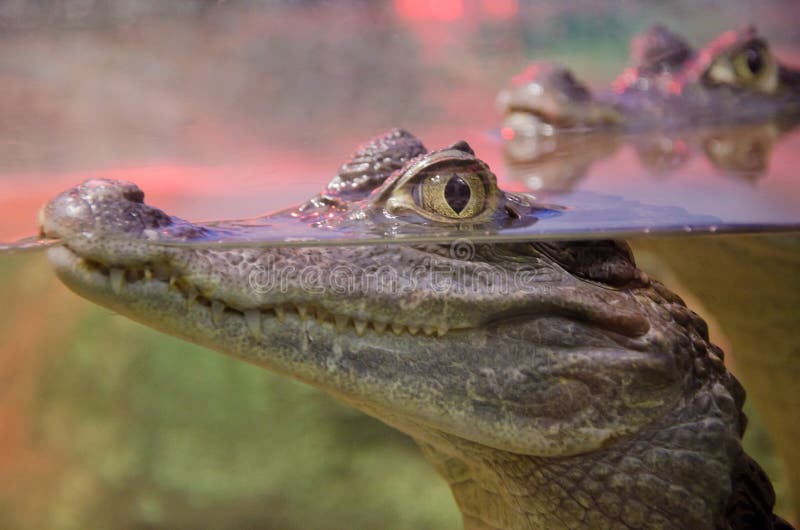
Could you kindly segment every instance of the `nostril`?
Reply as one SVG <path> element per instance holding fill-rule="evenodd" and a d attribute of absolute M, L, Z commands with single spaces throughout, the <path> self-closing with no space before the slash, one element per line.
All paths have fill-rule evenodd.
<path fill-rule="evenodd" d="M 144 192 L 139 189 L 139 188 L 134 186 L 133 188 L 128 188 L 123 191 L 123 198 L 135 203 L 144 203 Z"/>

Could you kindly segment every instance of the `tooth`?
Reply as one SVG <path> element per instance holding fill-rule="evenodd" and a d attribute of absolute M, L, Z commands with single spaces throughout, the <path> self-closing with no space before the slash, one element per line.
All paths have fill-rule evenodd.
<path fill-rule="evenodd" d="M 327 312 L 323 309 L 319 307 L 317 308 L 316 309 L 316 319 L 319 324 L 323 324 L 327 319 Z"/>
<path fill-rule="evenodd" d="M 171 287 L 175 287 L 177 286 L 178 278 L 175 276 L 170 276 L 169 281 L 169 286 Z"/>
<path fill-rule="evenodd" d="M 395 335 L 399 335 L 403 332 L 404 326 L 400 324 L 392 324 L 391 327 Z"/>
<path fill-rule="evenodd" d="M 186 292 L 187 300 L 187 309 L 191 309 L 193 307 L 196 300 L 199 295 L 198 291 L 193 285 L 189 285 L 187 289 L 187 294 Z"/>
<path fill-rule="evenodd" d="M 274 309 L 277 319 L 281 322 L 283 322 L 285 317 L 285 308 L 282 306 L 275 306 Z"/>
<path fill-rule="evenodd" d="M 340 315 L 335 315 L 334 318 L 337 331 L 342 332 L 345 330 L 349 321 L 349 317 Z"/>
<path fill-rule="evenodd" d="M 124 283 L 124 269 L 111 268 L 109 272 L 110 284 L 112 290 L 116 295 L 120 295 L 122 291 Z"/>
<path fill-rule="evenodd" d="M 147 282 L 148 281 L 152 280 L 153 276 L 152 270 L 148 268 L 145 268 L 144 271 L 144 278 Z"/>
<path fill-rule="evenodd" d="M 248 327 L 255 341 L 260 341 L 261 337 L 261 316 L 260 312 L 256 309 L 252 309 L 244 312 L 244 316 Z"/>
<path fill-rule="evenodd" d="M 297 305 L 296 308 L 300 320 L 305 320 L 307 317 L 308 313 L 307 306 Z"/>
<path fill-rule="evenodd" d="M 211 305 L 211 318 L 215 325 L 220 326 L 222 318 L 225 308 L 225 304 L 217 300 L 212 300 Z"/>
<path fill-rule="evenodd" d="M 387 326 L 387 323 L 381 322 L 372 322 L 372 325 L 374 329 L 378 334 L 382 334 L 385 330 Z"/>
<path fill-rule="evenodd" d="M 423 332 L 427 335 L 429 336 L 434 334 L 436 331 L 436 329 L 434 327 L 430 326 L 423 326 Z"/>
<path fill-rule="evenodd" d="M 420 328 L 417 326 L 410 326 L 409 324 L 408 329 L 409 333 L 412 335 L 416 335 L 419 331 Z"/>
<path fill-rule="evenodd" d="M 444 335 L 448 332 L 448 328 L 444 327 L 438 327 L 436 331 L 438 337 L 440 337 Z"/>
<path fill-rule="evenodd" d="M 362 336 L 365 332 L 367 326 L 367 322 L 355 319 L 354 320 L 354 325 L 356 332 L 358 336 Z"/>

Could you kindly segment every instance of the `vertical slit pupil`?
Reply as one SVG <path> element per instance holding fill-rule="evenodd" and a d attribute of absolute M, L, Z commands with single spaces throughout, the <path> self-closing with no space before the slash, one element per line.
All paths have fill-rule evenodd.
<path fill-rule="evenodd" d="M 762 57 L 758 49 L 751 48 L 746 51 L 746 59 L 747 65 L 750 70 L 753 74 L 757 74 L 761 69 L 763 65 Z"/>
<path fill-rule="evenodd" d="M 470 185 L 459 176 L 454 176 L 449 179 L 444 189 L 445 198 L 449 206 L 458 214 L 460 214 L 470 201 L 471 195 Z"/>

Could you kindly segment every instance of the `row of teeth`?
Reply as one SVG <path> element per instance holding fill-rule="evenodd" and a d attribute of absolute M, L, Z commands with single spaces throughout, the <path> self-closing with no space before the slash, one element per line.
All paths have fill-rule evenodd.
<path fill-rule="evenodd" d="M 407 333 L 411 335 L 421 334 L 440 337 L 447 333 L 449 329 L 438 326 L 418 326 L 356 319 L 343 315 L 333 314 L 318 306 L 312 305 L 291 304 L 242 310 L 231 307 L 221 301 L 204 297 L 196 287 L 184 279 L 171 275 L 167 269 L 151 268 L 132 269 L 108 268 L 98 264 L 86 262 L 90 266 L 103 272 L 109 277 L 110 287 L 115 294 L 120 295 L 128 282 L 157 280 L 165 282 L 182 293 L 187 298 L 187 309 L 198 304 L 209 308 L 212 320 L 216 326 L 221 325 L 223 316 L 226 312 L 240 315 L 244 318 L 248 328 L 256 340 L 260 340 L 262 332 L 262 318 L 276 318 L 282 323 L 289 314 L 303 321 L 313 318 L 317 323 L 333 325 L 338 332 L 354 331 L 358 336 L 363 336 L 368 330 L 380 334 L 390 331 L 398 336 Z"/>

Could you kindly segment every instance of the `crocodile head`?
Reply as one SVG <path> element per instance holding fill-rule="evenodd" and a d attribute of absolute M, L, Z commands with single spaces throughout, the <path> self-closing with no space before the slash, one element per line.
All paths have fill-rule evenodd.
<path fill-rule="evenodd" d="M 687 528 L 708 526 L 728 516 L 745 457 L 740 448 L 742 390 L 722 364 L 720 350 L 708 343 L 705 324 L 676 297 L 636 268 L 627 245 L 614 241 L 346 246 L 326 247 L 203 247 L 157 244 L 161 233 L 192 239 L 202 236 L 203 228 L 167 215 L 144 203 L 142 191 L 130 183 L 95 179 L 59 195 L 41 210 L 42 232 L 63 241 L 48 254 L 59 277 L 78 294 L 150 326 L 314 385 L 411 435 L 451 485 L 468 526 L 489 525 L 498 528 L 609 526 L 623 520 L 684 521 Z M 428 154 L 418 140 L 397 129 L 362 147 L 344 166 L 322 194 L 283 213 L 303 224 L 317 218 L 349 223 L 380 219 L 402 224 L 491 227 L 526 214 L 524 199 L 500 191 L 489 168 L 463 143 Z"/>
<path fill-rule="evenodd" d="M 800 71 L 780 62 L 770 50 L 768 42 L 751 27 L 725 32 L 698 51 L 693 51 L 683 38 L 658 24 L 632 39 L 630 64 L 612 84 L 612 90 L 595 97 L 563 67 L 547 63 L 534 63 L 512 81 L 512 85 L 499 93 L 498 106 L 505 119 L 504 127 L 518 134 L 531 135 L 541 130 L 614 128 L 631 131 L 704 125 L 713 125 L 795 118 L 800 114 Z"/>
<path fill-rule="evenodd" d="M 515 135 L 526 137 L 539 134 L 550 135 L 557 129 L 578 129 L 619 126 L 624 118 L 612 106 L 597 100 L 587 86 L 576 79 L 569 69 L 556 63 L 544 61 L 538 61 L 529 65 L 519 74 L 514 77 L 510 86 L 499 93 L 497 99 L 497 107 L 505 117 L 504 126 L 504 138 L 511 139 Z"/>

